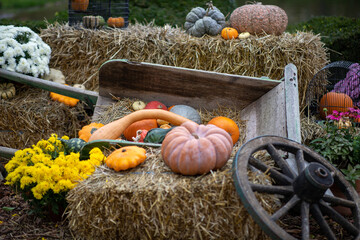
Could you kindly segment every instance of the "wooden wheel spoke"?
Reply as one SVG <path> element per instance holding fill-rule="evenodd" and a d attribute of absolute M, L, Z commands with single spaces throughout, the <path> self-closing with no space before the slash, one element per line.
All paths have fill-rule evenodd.
<path fill-rule="evenodd" d="M 302 239 L 305 240 L 309 239 L 310 237 L 310 222 L 309 218 L 310 206 L 306 201 L 302 201 L 301 206 L 301 211 L 302 227 L 301 225 L 302 233 Z"/>
<path fill-rule="evenodd" d="M 267 150 L 273 159 L 282 170 L 285 175 L 293 179 L 297 176 L 296 175 L 292 170 L 288 164 L 278 151 L 274 146 L 273 144 L 268 144 L 267 146 Z"/>
<path fill-rule="evenodd" d="M 328 195 L 324 195 L 322 199 L 326 202 L 336 205 L 340 205 L 346 207 L 352 208 L 356 207 L 356 206 L 355 202 L 350 200 L 333 196 Z"/>
<path fill-rule="evenodd" d="M 256 184 L 250 183 L 250 185 L 253 191 L 256 192 L 254 191 L 261 193 L 275 194 L 284 195 L 288 196 L 294 194 L 292 186 L 280 186 L 268 185 Z"/>
<path fill-rule="evenodd" d="M 274 221 L 276 221 L 283 216 L 292 208 L 300 201 L 301 201 L 299 197 L 296 195 L 294 195 L 290 200 L 277 211 L 271 216 L 271 219 Z"/>
<path fill-rule="evenodd" d="M 331 207 L 327 205 L 324 201 L 320 201 L 319 204 L 320 204 L 320 208 L 325 214 L 338 223 L 345 229 L 350 233 L 353 235 L 357 235 L 360 233 L 358 229 L 345 218 Z"/>
<path fill-rule="evenodd" d="M 301 149 L 300 149 L 296 152 L 295 156 L 298 172 L 299 174 L 304 170 L 306 166 L 304 156 L 303 150 Z"/>
<path fill-rule="evenodd" d="M 291 184 L 293 180 L 287 176 L 278 171 L 271 167 L 265 164 L 261 161 L 253 157 L 250 157 L 249 162 L 249 164 L 263 172 L 267 172 L 271 175 L 269 176 L 274 179 L 278 184 L 286 185 L 290 185 Z"/>
<path fill-rule="evenodd" d="M 326 221 L 325 220 L 324 216 L 323 216 L 319 207 L 318 204 L 312 204 L 311 207 L 311 212 L 314 218 L 320 227 L 323 234 L 330 240 L 336 240 L 336 237 Z"/>

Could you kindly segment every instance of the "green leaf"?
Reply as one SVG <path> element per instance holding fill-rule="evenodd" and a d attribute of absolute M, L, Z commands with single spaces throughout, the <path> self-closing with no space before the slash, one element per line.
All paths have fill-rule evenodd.
<path fill-rule="evenodd" d="M 15 207 L 2 207 L 3 210 L 7 211 L 11 211 L 15 209 Z"/>

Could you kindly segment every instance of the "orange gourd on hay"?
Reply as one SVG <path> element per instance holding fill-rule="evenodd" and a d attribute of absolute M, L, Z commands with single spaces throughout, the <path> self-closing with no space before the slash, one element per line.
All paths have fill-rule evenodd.
<path fill-rule="evenodd" d="M 136 167 L 140 164 L 145 161 L 146 157 L 146 150 L 143 148 L 136 146 L 127 146 L 118 149 L 114 151 L 106 158 L 105 162 L 108 167 L 117 171 L 125 170 Z"/>
<path fill-rule="evenodd" d="M 89 0 L 71 0 L 71 8 L 76 11 L 86 11 L 88 7 L 89 3 Z"/>
<path fill-rule="evenodd" d="M 223 129 L 230 134 L 231 137 L 234 145 L 238 140 L 240 134 L 238 125 L 231 119 L 226 117 L 220 116 L 217 117 L 215 117 L 208 122 L 208 124 L 212 124 L 218 127 Z"/>
<path fill-rule="evenodd" d="M 139 130 L 146 130 L 148 131 L 154 128 L 156 128 L 158 127 L 157 120 L 155 119 L 146 119 L 138 121 L 137 121 L 133 123 L 128 127 L 125 129 L 123 133 L 125 137 L 128 141 L 132 141 L 134 137 L 135 138 L 136 138 L 138 129 Z"/>
<path fill-rule="evenodd" d="M 108 26 L 111 27 L 120 28 L 124 26 L 125 25 L 125 21 L 123 17 L 119 17 L 113 18 L 115 17 L 109 17 L 107 21 Z"/>
<path fill-rule="evenodd" d="M 99 123 L 94 122 L 84 126 L 79 132 L 78 134 L 80 139 L 84 140 L 84 141 L 88 142 L 88 141 L 91 136 L 95 131 L 105 125 L 101 123 Z"/>
<path fill-rule="evenodd" d="M 319 108 L 320 115 L 322 119 L 325 119 L 327 115 L 330 115 L 335 110 L 339 112 L 345 112 L 349 110 L 347 109 L 353 107 L 353 102 L 351 98 L 347 95 L 343 93 L 329 92 L 322 96 L 319 105 L 320 110 Z M 327 110 L 327 113 L 325 113 L 324 108 L 328 109 Z"/>
<path fill-rule="evenodd" d="M 226 40 L 232 39 L 236 39 L 237 38 L 239 34 L 237 30 L 235 28 L 228 27 L 224 28 L 221 32 L 221 36 Z"/>
<path fill-rule="evenodd" d="M 76 105 L 79 101 L 79 99 L 74 98 L 59 94 L 52 92 L 50 92 L 50 97 L 54 100 L 65 104 L 66 105 L 73 107 L 76 106 Z"/>

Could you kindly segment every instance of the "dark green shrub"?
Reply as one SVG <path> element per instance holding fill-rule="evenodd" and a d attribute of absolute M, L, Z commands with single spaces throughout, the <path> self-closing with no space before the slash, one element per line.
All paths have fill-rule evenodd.
<path fill-rule="evenodd" d="M 303 31 L 311 31 L 316 34 L 320 34 L 322 40 L 325 44 L 325 48 L 326 47 L 330 49 L 330 61 L 333 62 L 337 61 L 344 60 L 355 62 L 360 62 L 360 49 L 359 45 L 360 39 L 360 19 L 343 17 L 338 17 L 334 16 L 326 17 L 322 16 L 313 18 L 308 21 L 295 25 L 289 26 L 287 30 L 290 32 Z"/>

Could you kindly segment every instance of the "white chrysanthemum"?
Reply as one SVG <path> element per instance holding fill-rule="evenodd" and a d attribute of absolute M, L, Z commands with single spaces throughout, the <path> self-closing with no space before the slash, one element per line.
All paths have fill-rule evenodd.
<path fill-rule="evenodd" d="M 19 46 L 18 46 L 14 48 L 14 56 L 25 56 L 25 55 L 21 47 Z"/>
<path fill-rule="evenodd" d="M 5 58 L 4 57 L 0 57 L 0 64 L 1 66 L 5 64 Z"/>
<path fill-rule="evenodd" d="M 16 27 L 12 26 L 0 26 L 0 57 L 2 58 L 0 66 L 1 67 L 11 71 L 15 71 L 22 73 L 29 73 L 36 77 L 49 73 L 49 67 L 48 65 L 50 61 L 51 49 L 40 37 L 40 36 L 27 27 Z"/>
<path fill-rule="evenodd" d="M 19 44 L 16 40 L 11 38 L 7 38 L 6 41 L 7 39 L 7 44 L 8 46 L 13 48 L 17 46 L 19 46 Z"/>
<path fill-rule="evenodd" d="M 14 63 L 8 63 L 7 68 L 6 66 L 6 70 L 11 71 L 15 71 L 16 66 L 16 62 L 12 62 Z"/>
<path fill-rule="evenodd" d="M 8 47 L 4 53 L 3 55 L 5 59 L 10 59 L 14 57 L 14 49 L 10 47 Z"/>
<path fill-rule="evenodd" d="M 1 53 L 5 52 L 6 48 L 7 50 L 7 45 L 4 43 L 0 42 L 0 51 Z"/>
<path fill-rule="evenodd" d="M 30 66 L 28 62 L 25 58 L 21 58 L 16 69 L 16 71 L 22 72 L 25 73 L 29 73 L 30 71 Z"/>
<path fill-rule="evenodd" d="M 31 72 L 34 77 L 38 77 L 39 73 L 39 70 L 37 66 L 33 65 L 31 67 Z"/>

